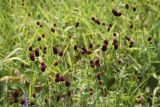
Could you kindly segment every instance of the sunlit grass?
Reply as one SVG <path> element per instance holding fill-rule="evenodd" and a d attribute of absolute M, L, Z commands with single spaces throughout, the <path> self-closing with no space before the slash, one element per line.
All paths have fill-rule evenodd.
<path fill-rule="evenodd" d="M 0 0 L 0 85 L 0 107 L 17 107 L 21 106 L 50 107 L 124 107 L 149 106 L 158 107 L 160 103 L 159 90 L 160 54 L 160 1 L 158 0 L 106 0 Z"/>

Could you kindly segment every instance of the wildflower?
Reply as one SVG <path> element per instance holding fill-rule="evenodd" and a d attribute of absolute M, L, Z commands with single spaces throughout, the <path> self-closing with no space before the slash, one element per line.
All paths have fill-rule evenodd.
<path fill-rule="evenodd" d="M 99 19 L 96 19 L 95 22 L 96 24 L 100 25 L 101 23 Z"/>
<path fill-rule="evenodd" d="M 118 48 L 118 43 L 114 43 L 114 49 L 117 50 Z"/>
<path fill-rule="evenodd" d="M 30 46 L 29 49 L 29 51 L 32 51 L 32 46 Z"/>
<path fill-rule="evenodd" d="M 94 21 L 97 19 L 94 17 L 91 18 L 93 22 Z"/>
<path fill-rule="evenodd" d="M 58 54 L 58 50 L 57 47 L 53 47 L 52 49 L 54 54 Z"/>
<path fill-rule="evenodd" d="M 100 67 L 100 63 L 98 58 L 95 62 L 95 65 L 98 67 Z"/>
<path fill-rule="evenodd" d="M 129 4 L 125 4 L 125 8 L 128 9 L 129 9 Z"/>
<path fill-rule="evenodd" d="M 65 80 L 65 86 L 68 87 L 70 86 L 70 81 L 69 80 Z"/>
<path fill-rule="evenodd" d="M 77 45 L 75 45 L 74 48 L 74 50 L 77 50 Z"/>
<path fill-rule="evenodd" d="M 93 95 L 93 91 L 89 91 L 89 95 Z"/>
<path fill-rule="evenodd" d="M 94 66 L 94 61 L 92 60 L 90 60 L 90 64 L 93 69 L 95 65 Z"/>
<path fill-rule="evenodd" d="M 122 13 L 117 11 L 118 10 L 112 9 L 112 13 L 116 16 L 117 16 L 117 17 L 122 15 Z"/>
<path fill-rule="evenodd" d="M 58 72 L 56 75 L 56 78 L 59 78 L 60 76 L 60 74 Z"/>
<path fill-rule="evenodd" d="M 18 97 L 20 92 L 18 91 L 20 90 L 15 90 L 12 94 L 13 97 L 16 98 Z"/>
<path fill-rule="evenodd" d="M 42 38 L 45 38 L 45 34 L 42 34 Z"/>
<path fill-rule="evenodd" d="M 40 22 L 38 21 L 36 22 L 39 27 L 40 23 Z"/>
<path fill-rule="evenodd" d="M 79 22 L 76 22 L 75 28 L 76 26 L 76 28 L 79 27 Z"/>
<path fill-rule="evenodd" d="M 55 30 L 54 28 L 53 28 L 51 28 L 51 32 L 53 32 L 54 34 Z"/>
<path fill-rule="evenodd" d="M 89 48 L 93 49 L 91 48 L 93 48 L 93 44 L 91 42 L 89 45 Z"/>
<path fill-rule="evenodd" d="M 30 81 L 29 80 L 25 80 L 25 85 L 28 87 L 30 85 Z"/>
<path fill-rule="evenodd" d="M 134 46 L 134 41 L 130 41 L 129 49 L 130 48 Z"/>
<path fill-rule="evenodd" d="M 96 76 L 99 81 L 101 77 L 101 73 L 99 71 L 96 75 Z"/>
<path fill-rule="evenodd" d="M 33 92 L 32 97 L 34 97 L 35 99 L 36 95 L 35 92 L 34 94 Z"/>
<path fill-rule="evenodd" d="M 129 41 L 131 40 L 129 36 L 125 36 L 125 38 L 128 42 Z"/>
<path fill-rule="evenodd" d="M 56 23 L 54 23 L 53 26 L 56 27 Z"/>
<path fill-rule="evenodd" d="M 111 23 L 107 26 L 111 28 L 112 27 L 112 23 Z"/>
<path fill-rule="evenodd" d="M 23 98 L 21 101 L 21 105 L 24 105 L 25 104 L 25 100 Z"/>
<path fill-rule="evenodd" d="M 41 25 L 40 23 L 40 27 L 43 27 L 42 23 Z"/>
<path fill-rule="evenodd" d="M 64 82 L 62 81 L 66 81 L 65 80 L 64 76 L 60 76 L 58 79 L 60 80 L 58 81 Z"/>
<path fill-rule="evenodd" d="M 47 66 L 46 66 L 44 62 L 42 62 L 40 68 L 43 73 L 45 71 Z"/>
<path fill-rule="evenodd" d="M 55 82 L 59 82 L 59 78 L 55 78 Z"/>
<path fill-rule="evenodd" d="M 108 43 L 108 40 L 104 40 L 103 44 L 104 42 L 104 45 L 108 45 L 109 41 Z"/>
<path fill-rule="evenodd" d="M 63 50 L 59 52 L 59 56 L 63 56 Z"/>
<path fill-rule="evenodd" d="M 105 26 L 106 25 L 103 21 L 102 25 Z"/>
<path fill-rule="evenodd" d="M 132 29 L 133 29 L 133 24 L 131 24 L 129 28 Z"/>
<path fill-rule="evenodd" d="M 118 41 L 115 39 L 114 39 L 112 44 L 113 44 L 115 50 L 119 49 L 118 48 Z"/>
<path fill-rule="evenodd" d="M 104 51 L 104 53 L 107 49 L 107 46 L 104 44 L 102 47 L 102 51 Z"/>
<path fill-rule="evenodd" d="M 57 95 L 56 99 L 57 103 L 60 99 L 61 98 L 60 95 Z"/>
<path fill-rule="evenodd" d="M 136 11 L 136 7 L 133 7 L 133 11 L 135 12 Z"/>
<path fill-rule="evenodd" d="M 115 32 L 114 31 L 113 36 L 115 36 L 116 38 L 117 33 Z"/>
<path fill-rule="evenodd" d="M 38 58 L 39 54 L 39 50 L 37 48 L 35 51 L 35 56 L 37 56 Z"/>
<path fill-rule="evenodd" d="M 39 37 L 38 36 L 37 41 L 41 41 L 41 37 Z"/>
<path fill-rule="evenodd" d="M 57 61 L 53 64 L 56 66 L 60 63 Z"/>
<path fill-rule="evenodd" d="M 151 41 L 152 39 L 152 37 L 148 37 L 148 39 L 146 40 Z"/>
<path fill-rule="evenodd" d="M 48 98 L 45 98 L 44 102 L 45 100 L 45 103 L 48 103 Z"/>
<path fill-rule="evenodd" d="M 31 60 L 34 61 L 35 60 L 35 56 L 33 52 L 29 52 L 31 53 L 29 55 Z"/>

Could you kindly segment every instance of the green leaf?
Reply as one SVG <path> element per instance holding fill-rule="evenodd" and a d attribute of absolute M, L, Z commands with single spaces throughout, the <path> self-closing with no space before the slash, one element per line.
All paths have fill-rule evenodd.
<path fill-rule="evenodd" d="M 71 59 L 70 54 L 67 50 L 67 61 L 70 66 L 72 66 L 72 62 Z"/>

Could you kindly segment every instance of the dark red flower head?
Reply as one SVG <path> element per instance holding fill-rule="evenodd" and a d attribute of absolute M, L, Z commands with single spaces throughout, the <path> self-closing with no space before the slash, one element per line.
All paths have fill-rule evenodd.
<path fill-rule="evenodd" d="M 104 45 L 108 45 L 108 43 L 109 43 L 107 39 L 105 40 L 104 41 Z"/>
<path fill-rule="evenodd" d="M 75 28 L 76 26 L 76 28 L 79 27 L 79 22 L 76 22 Z"/>
<path fill-rule="evenodd" d="M 74 50 L 77 50 L 77 45 L 75 45 L 74 48 Z"/>
<path fill-rule="evenodd" d="M 32 46 L 30 46 L 29 49 L 29 51 L 32 51 Z"/>
<path fill-rule="evenodd" d="M 122 14 L 123 13 L 116 11 L 118 10 L 112 9 L 112 13 L 116 16 L 121 16 Z"/>
<path fill-rule="evenodd" d="M 59 78 L 55 78 L 55 82 L 59 82 Z"/>
<path fill-rule="evenodd" d="M 125 4 L 125 8 L 128 9 L 129 9 L 129 4 Z"/>
<path fill-rule="evenodd" d="M 36 23 L 39 27 L 40 23 L 38 20 Z"/>
<path fill-rule="evenodd" d="M 96 59 L 95 61 L 95 65 L 98 67 L 100 67 L 100 63 L 99 59 Z"/>
<path fill-rule="evenodd" d="M 45 38 L 45 34 L 42 34 L 42 38 Z"/>
<path fill-rule="evenodd" d="M 94 17 L 91 18 L 93 22 L 94 21 L 97 19 Z"/>
<path fill-rule="evenodd" d="M 25 103 L 25 99 L 22 99 L 21 101 L 21 105 L 24 105 Z"/>
<path fill-rule="evenodd" d="M 36 49 L 35 52 L 35 56 L 37 56 L 38 58 L 39 54 L 39 49 Z"/>
<path fill-rule="evenodd" d="M 13 97 L 16 98 L 19 96 L 20 92 L 19 90 L 15 90 L 12 94 Z"/>
<path fill-rule="evenodd" d="M 93 69 L 95 65 L 94 66 L 94 61 L 92 60 L 90 60 L 90 64 Z"/>
<path fill-rule="evenodd" d="M 104 44 L 102 47 L 102 51 L 104 51 L 104 53 L 107 49 L 107 46 Z"/>
<path fill-rule="evenodd" d="M 99 19 L 96 19 L 95 22 L 96 24 L 100 25 L 101 23 Z"/>
<path fill-rule="evenodd" d="M 60 76 L 58 79 L 60 80 L 58 81 L 64 82 L 62 81 L 66 81 L 65 80 L 64 76 Z"/>
<path fill-rule="evenodd" d="M 40 41 L 41 41 L 41 37 L 38 37 L 37 40 Z"/>
<path fill-rule="evenodd" d="M 114 45 L 114 49 L 117 50 L 118 48 L 118 43 L 116 42 L 112 45 Z"/>
<path fill-rule="evenodd" d="M 44 62 L 42 62 L 40 68 L 43 73 L 45 71 L 47 66 L 46 65 Z"/>
<path fill-rule="evenodd" d="M 51 32 L 53 32 L 54 34 L 55 30 L 54 28 L 53 28 L 51 28 Z"/>
<path fill-rule="evenodd" d="M 131 40 L 129 36 L 125 36 L 125 38 L 128 42 L 129 41 Z"/>
<path fill-rule="evenodd" d="M 65 86 L 68 87 L 70 86 L 70 81 L 69 80 L 65 80 Z"/>
<path fill-rule="evenodd" d="M 136 11 L 136 7 L 133 7 L 133 11 L 135 12 Z"/>
<path fill-rule="evenodd" d="M 118 43 L 117 39 L 113 39 L 113 44 L 112 42 L 113 45 Z"/>
<path fill-rule="evenodd" d="M 59 52 L 59 56 L 63 56 L 63 50 Z"/>
<path fill-rule="evenodd" d="M 31 53 L 29 55 L 31 60 L 34 61 L 35 61 L 35 56 L 33 52 L 29 52 Z"/>
<path fill-rule="evenodd" d="M 91 53 L 92 52 L 86 49 L 87 48 L 82 48 L 82 53 L 83 55 L 87 54 L 85 55 L 90 55 Z"/>
<path fill-rule="evenodd" d="M 91 42 L 89 45 L 89 48 L 93 49 L 91 48 L 93 48 L 93 44 Z"/>
<path fill-rule="evenodd" d="M 148 41 L 151 41 L 152 39 L 152 37 L 148 37 Z"/>
<path fill-rule="evenodd" d="M 53 47 L 52 49 L 54 54 L 58 54 L 58 50 L 57 47 Z"/>
<path fill-rule="evenodd" d="M 116 38 L 117 34 L 116 31 L 115 33 L 114 31 L 113 36 L 115 36 Z"/>
<path fill-rule="evenodd" d="M 56 23 L 54 23 L 53 26 L 56 27 Z"/>
<path fill-rule="evenodd" d="M 60 74 L 58 72 L 56 75 L 56 78 L 59 78 L 60 76 Z"/>
<path fill-rule="evenodd" d="M 134 45 L 134 41 L 130 41 L 129 49 L 130 47 L 131 49 Z"/>

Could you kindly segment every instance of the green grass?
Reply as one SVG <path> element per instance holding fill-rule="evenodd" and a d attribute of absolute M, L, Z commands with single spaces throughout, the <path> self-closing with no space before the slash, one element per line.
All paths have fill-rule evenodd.
<path fill-rule="evenodd" d="M 28 102 L 28 107 L 109 107 L 134 107 L 138 106 L 147 107 L 151 106 L 156 107 L 160 107 L 160 78 L 160 18 L 160 0 L 23 0 L 0 0 L 0 107 L 17 107 L 22 106 L 21 102 L 25 94 Z M 37 47 L 40 51 L 40 56 L 36 57 L 35 61 L 31 61 L 29 56 L 30 52 L 28 47 L 32 46 L 34 51 Z M 60 74 L 70 81 L 70 86 L 66 87 L 64 82 L 55 82 L 56 74 Z M 92 68 L 90 64 L 90 60 L 98 60 L 100 61 L 100 67 L 96 67 Z M 53 46 L 63 51 L 63 56 L 55 55 L 52 49 Z M 125 40 L 125 35 L 129 35 L 134 42 L 134 46 L 129 49 L 130 42 Z M 81 53 L 83 46 L 92 52 L 90 55 L 84 55 Z M 103 41 L 107 39 L 109 43 L 105 52 L 102 51 Z M 116 9 L 118 12 L 122 12 L 121 17 L 113 16 L 112 9 Z M 118 48 L 116 51 L 112 44 L 113 39 L 118 40 Z M 14 102 L 13 94 L 17 89 L 19 93 L 17 98 L 18 102 Z M 101 25 L 96 24 L 91 20 L 92 16 L 100 20 Z M 41 62 L 45 62 L 46 68 L 44 72 L 41 71 Z M 45 38 L 41 38 L 41 42 L 36 39 L 45 33 Z M 47 46 L 46 54 L 43 54 L 43 48 Z M 71 96 L 66 96 L 67 91 L 71 91 Z M 112 24 L 113 25 L 108 32 L 108 24 Z M 124 8 L 127 2 L 129 5 L 129 9 Z M 78 45 L 78 50 L 74 50 L 74 45 Z M 90 49 L 89 46 L 92 42 L 94 48 Z M 151 44 L 148 40 L 148 37 L 152 37 Z M 55 33 L 51 32 L 51 28 L 55 28 Z M 40 22 L 42 27 L 38 26 L 36 22 Z M 60 100 L 57 102 L 57 96 L 61 96 Z M 79 25 L 76 29 L 75 25 L 79 21 Z M 117 35 L 117 37 L 112 36 L 115 31 Z M 96 77 L 101 73 L 100 80 Z M 134 7 L 136 7 L 136 11 L 132 11 Z M 59 62 L 57 66 L 55 66 L 55 62 Z M 105 22 L 105 26 L 101 24 Z M 140 98 L 140 103 L 137 102 Z M 129 27 L 133 25 L 132 29 Z"/>

